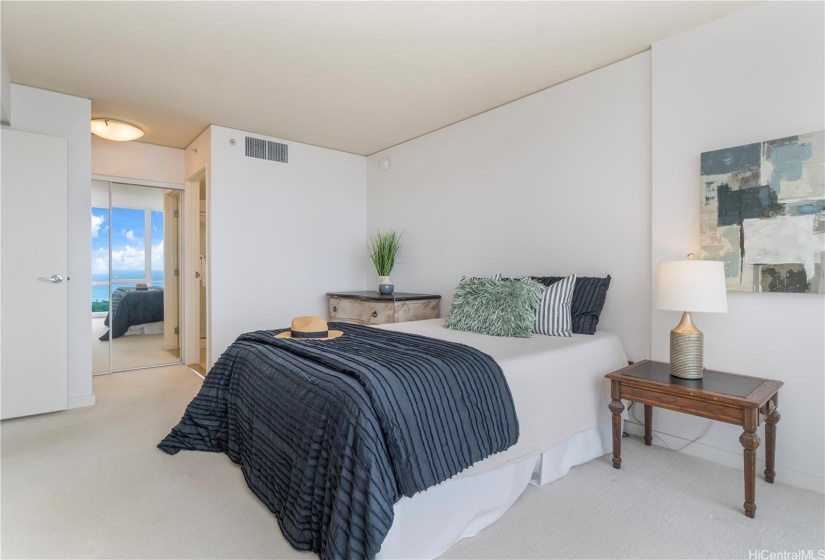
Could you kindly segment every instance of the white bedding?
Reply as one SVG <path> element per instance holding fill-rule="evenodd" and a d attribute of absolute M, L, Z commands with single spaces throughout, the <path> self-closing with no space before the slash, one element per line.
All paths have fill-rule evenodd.
<path fill-rule="evenodd" d="M 164 321 L 159 321 L 157 322 L 140 324 L 130 326 L 124 336 L 137 335 L 158 334 L 162 334 L 164 331 Z"/>
<path fill-rule="evenodd" d="M 536 335 L 527 339 L 497 337 L 443 328 L 444 318 L 383 325 L 377 327 L 431 337 L 468 345 L 488 354 L 500 365 L 509 384 L 520 426 L 519 440 L 513 447 L 501 453 L 489 457 L 457 475 L 450 480 L 479 475 L 518 461 L 525 457 L 543 453 L 571 436 L 610 421 L 608 406 L 609 385 L 604 375 L 627 365 L 625 353 L 617 336 L 607 332 L 598 332 L 593 335 L 574 334 L 571 338 Z"/>
<path fill-rule="evenodd" d="M 520 425 L 520 440 L 510 449 L 487 458 L 448 480 L 395 504 L 393 524 L 382 546 L 377 560 L 420 559 L 438 557 L 460 539 L 474 535 L 500 518 L 512 505 L 530 483 L 541 486 L 565 476 L 570 468 L 608 453 L 610 449 L 610 414 L 608 408 L 609 385 L 604 375 L 626 365 L 625 353 L 617 336 L 604 332 L 567 338 L 536 335 L 528 339 L 503 338 L 450 330 L 443 327 L 443 318 L 386 325 L 378 327 L 443 339 L 472 346 L 492 356 L 501 367 L 510 387 Z"/>

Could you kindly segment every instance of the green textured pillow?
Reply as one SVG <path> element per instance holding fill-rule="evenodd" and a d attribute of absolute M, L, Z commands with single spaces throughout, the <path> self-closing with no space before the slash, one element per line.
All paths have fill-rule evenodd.
<path fill-rule="evenodd" d="M 529 278 L 512 281 L 504 281 L 488 278 L 469 278 L 461 281 L 456 289 L 455 295 L 445 323 L 446 327 L 455 330 L 467 331 L 497 336 L 526 338 L 531 336 L 535 319 L 535 314 L 544 289 L 543 285 Z"/>

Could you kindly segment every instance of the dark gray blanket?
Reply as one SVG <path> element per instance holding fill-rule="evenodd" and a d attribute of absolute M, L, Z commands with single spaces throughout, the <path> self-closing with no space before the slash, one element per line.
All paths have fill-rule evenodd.
<path fill-rule="evenodd" d="M 111 328 L 98 339 L 102 341 L 108 340 L 110 335 L 114 338 L 122 337 L 131 326 L 156 322 L 164 320 L 163 287 L 150 287 L 146 290 L 138 290 L 134 288 L 119 288 L 113 291 L 111 301 L 111 310 L 103 323 Z"/>
<path fill-rule="evenodd" d="M 281 331 L 262 331 L 241 335 L 218 360 L 180 422 L 157 447 L 172 455 L 182 449 L 223 452 L 240 465 L 250 489 L 275 513 L 285 538 L 297 549 L 316 551 L 322 559 L 374 558 L 393 521 L 393 504 L 403 496 L 410 496 L 453 476 L 483 458 L 511 447 L 518 440 L 518 424 L 510 391 L 500 368 L 490 356 L 466 346 L 410 334 L 334 322 L 330 327 L 344 331 L 343 337 L 327 341 L 275 339 L 273 334 Z"/>

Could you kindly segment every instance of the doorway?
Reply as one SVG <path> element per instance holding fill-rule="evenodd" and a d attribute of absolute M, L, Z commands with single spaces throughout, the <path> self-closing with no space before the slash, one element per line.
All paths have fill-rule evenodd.
<path fill-rule="evenodd" d="M 180 211 L 182 207 L 182 190 L 99 180 L 93 180 L 91 217 L 92 239 L 92 291 L 91 298 L 92 366 L 94 375 L 172 364 L 181 363 L 180 295 Z"/>
<path fill-rule="evenodd" d="M 197 317 L 195 323 L 197 327 L 197 337 L 193 333 L 192 338 L 197 338 L 197 362 L 187 364 L 190 368 L 205 376 L 209 370 L 210 364 L 208 357 L 208 293 L 209 276 L 208 255 L 208 231 L 209 233 L 206 175 L 204 174 L 192 182 L 196 182 L 199 201 L 198 206 L 198 232 L 193 244 L 198 260 L 195 276 L 198 295 L 196 300 L 193 296 L 194 308 L 193 312 Z"/>

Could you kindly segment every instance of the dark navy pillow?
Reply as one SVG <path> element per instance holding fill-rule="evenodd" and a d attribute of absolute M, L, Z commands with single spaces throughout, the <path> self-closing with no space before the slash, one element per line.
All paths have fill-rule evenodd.
<path fill-rule="evenodd" d="M 572 333 L 594 335 L 606 299 L 606 295 L 611 279 L 609 274 L 606 278 L 596 277 L 577 277 L 573 295 L 571 311 L 572 319 Z M 552 276 L 550 277 L 531 277 L 546 287 L 562 280 L 565 276 Z"/>

